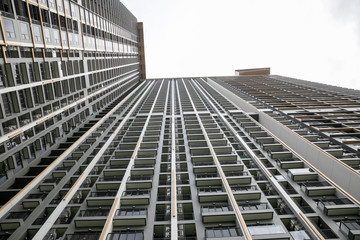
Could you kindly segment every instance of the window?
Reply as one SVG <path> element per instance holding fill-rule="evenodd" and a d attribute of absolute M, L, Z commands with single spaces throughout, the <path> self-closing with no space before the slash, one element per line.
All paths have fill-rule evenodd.
<path fill-rule="evenodd" d="M 16 38 L 15 30 L 14 28 L 13 21 L 9 19 L 3 18 L 3 22 L 5 33 L 7 38 Z"/>
<path fill-rule="evenodd" d="M 128 209 L 120 209 L 117 215 L 120 216 L 133 216 L 142 215 L 146 215 L 147 211 L 145 208 L 130 208 Z"/>
<path fill-rule="evenodd" d="M 57 19 L 57 14 L 56 14 L 52 12 L 50 14 L 51 20 L 51 24 L 54 25 L 52 26 L 57 28 L 59 26 L 58 17 Z"/>
<path fill-rule="evenodd" d="M 45 65 L 42 61 L 42 63 L 40 63 L 40 70 L 42 78 L 42 80 L 45 80 L 46 78 L 45 69 Z"/>
<path fill-rule="evenodd" d="M 239 209 L 244 211 L 249 210 L 258 210 L 267 209 L 269 208 L 267 204 L 268 203 L 246 203 L 242 204 L 239 204 Z"/>
<path fill-rule="evenodd" d="M 26 220 L 29 215 L 30 215 L 31 211 L 27 211 L 25 212 L 12 212 L 5 218 L 8 219 L 21 219 Z"/>
<path fill-rule="evenodd" d="M 12 112 L 10 102 L 8 95 L 9 94 L 2 94 L 2 98 L 4 107 L 5 115 L 7 116 L 11 115 Z"/>
<path fill-rule="evenodd" d="M 19 152 L 21 151 L 17 152 L 14 154 L 15 160 L 17 167 L 21 167 L 22 169 L 23 164 L 23 160 L 22 162 L 23 157 L 21 153 Z"/>
<path fill-rule="evenodd" d="M 225 212 L 230 211 L 230 207 L 228 205 L 224 205 L 216 204 L 215 205 L 211 205 L 203 206 L 202 208 L 202 212 L 206 213 L 209 212 Z"/>
<path fill-rule="evenodd" d="M 33 95 L 35 104 L 36 105 L 40 104 L 40 98 L 37 87 L 33 87 L 35 88 L 32 88 Z"/>
<path fill-rule="evenodd" d="M 344 220 L 346 221 L 341 221 L 340 224 L 340 229 L 348 235 L 351 230 L 356 230 L 356 231 L 360 230 L 360 220 Z"/>
<path fill-rule="evenodd" d="M 29 78 L 30 82 L 34 82 L 35 81 L 34 74 L 34 68 L 32 63 L 30 63 L 29 66 Z"/>
<path fill-rule="evenodd" d="M 20 65 L 19 64 L 15 64 L 15 79 L 17 84 L 22 84 L 21 77 L 20 69 Z"/>
<path fill-rule="evenodd" d="M 5 76 L 3 72 L 2 66 L 0 64 L 0 87 L 3 87 L 4 85 Z"/>
<path fill-rule="evenodd" d="M 24 90 L 20 90 L 18 91 L 19 95 L 19 99 L 22 110 L 26 110 L 27 106 L 25 98 L 25 94 Z"/>
<path fill-rule="evenodd" d="M 111 233 L 108 235 L 108 239 L 111 240 L 142 240 L 144 239 L 144 235 L 143 232 L 132 231 L 128 231 L 126 232 L 119 232 Z"/>
<path fill-rule="evenodd" d="M 42 20 L 44 24 L 50 24 L 49 12 L 47 10 L 43 9 L 41 9 Z"/>
<path fill-rule="evenodd" d="M 40 13 L 38 7 L 34 5 L 30 4 L 29 5 L 30 14 L 32 19 L 32 20 L 36 21 L 39 25 L 40 21 Z"/>
<path fill-rule="evenodd" d="M 214 238 L 231 237 L 235 237 L 240 236 L 238 229 L 235 227 L 228 226 L 230 227 L 225 227 L 207 228 L 205 230 L 205 234 L 207 238 Z"/>
<path fill-rule="evenodd" d="M 27 20 L 28 18 L 26 4 L 24 1 L 14 1 L 15 5 L 16 13 L 19 19 L 22 20 Z"/>
<path fill-rule="evenodd" d="M 13 14 L 12 3 L 11 5 L 11 0 L 3 0 L 1 1 L 0 2 L 0 11 Z"/>

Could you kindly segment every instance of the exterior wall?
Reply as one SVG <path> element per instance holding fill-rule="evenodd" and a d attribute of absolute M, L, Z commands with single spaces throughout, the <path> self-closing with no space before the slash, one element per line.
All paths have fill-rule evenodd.
<path fill-rule="evenodd" d="M 145 56 L 144 38 L 144 36 L 143 23 L 138 23 L 138 31 L 139 45 L 139 49 L 140 67 L 140 76 L 142 80 L 145 80 L 146 78 L 146 73 Z"/>
<path fill-rule="evenodd" d="M 83 149 L 89 146 L 81 141 L 82 137 L 96 123 L 101 123 L 101 118 L 115 105 L 129 94 L 140 83 L 140 66 L 139 61 L 137 20 L 119 0 L 84 1 L 54 0 L 26 1 L 19 0 L 5 0 L 0 2 L 0 96 L 0 170 L 1 218 L 10 210 L 31 208 L 33 216 L 22 223 L 22 229 L 2 228 L 0 236 L 10 234 L 13 239 L 25 238 L 28 234 L 35 235 L 28 228 L 38 217 L 50 212 L 48 204 L 64 192 L 58 184 L 59 176 L 63 176 L 62 182 L 71 181 L 73 172 L 68 172 L 68 166 L 63 166 L 62 162 L 81 144 Z M 49 194 L 48 198 L 37 208 L 27 204 L 23 197 L 33 196 L 34 191 Z M 53 171 L 60 172 L 55 182 L 44 184 L 44 179 L 52 175 Z"/>
<path fill-rule="evenodd" d="M 215 82 L 210 79 L 208 80 L 214 86 L 218 88 L 219 92 L 226 95 L 229 99 L 246 112 L 259 114 L 259 123 L 261 124 L 278 137 L 290 147 L 295 150 L 295 152 L 302 156 L 352 196 L 358 200 L 360 200 L 359 190 L 356 186 L 360 179 L 359 171 L 356 171 L 343 162 L 319 147 L 307 139 L 307 135 L 303 136 L 292 130 L 275 118 L 279 116 L 275 115 L 271 115 L 272 111 L 264 111 L 264 109 L 259 107 L 257 108 L 252 105 L 249 101 L 246 101 L 227 89 L 221 87 Z"/>
<path fill-rule="evenodd" d="M 235 75 L 238 76 L 248 76 L 265 75 L 269 75 L 270 73 L 270 68 L 257 68 L 253 69 L 245 69 L 235 70 Z"/>

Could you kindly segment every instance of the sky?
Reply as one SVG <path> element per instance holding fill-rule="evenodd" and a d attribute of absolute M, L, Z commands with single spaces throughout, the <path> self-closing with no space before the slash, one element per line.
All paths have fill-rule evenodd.
<path fill-rule="evenodd" d="M 360 0 L 352 0 L 226 0 L 122 0 L 121 2 L 137 17 L 138 21 L 144 22 L 145 51 L 147 78 L 211 76 L 233 76 L 236 69 L 271 67 L 271 74 L 275 74 L 360 90 Z"/>

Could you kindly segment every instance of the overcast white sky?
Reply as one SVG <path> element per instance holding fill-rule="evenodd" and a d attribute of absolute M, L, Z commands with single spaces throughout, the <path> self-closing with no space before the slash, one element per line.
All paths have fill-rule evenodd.
<path fill-rule="evenodd" d="M 147 78 L 199 76 L 211 76 L 234 75 L 234 69 L 264 67 L 271 67 L 271 73 L 286 76 L 351 88 L 360 89 L 360 0 L 313 0 L 309 1 L 297 0 L 163 0 L 121 0 L 138 19 L 144 23 Z"/>

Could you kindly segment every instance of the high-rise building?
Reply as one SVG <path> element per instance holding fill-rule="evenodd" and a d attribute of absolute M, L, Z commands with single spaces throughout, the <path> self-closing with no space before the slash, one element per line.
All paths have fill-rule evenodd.
<path fill-rule="evenodd" d="M 202 239 L 360 239 L 360 156 L 360 98 L 359 91 L 272 75 L 269 68 L 236 70 L 236 76 L 163 79 L 146 79 L 144 49 L 142 24 L 117 0 L 37 0 L 3 0 L 0 4 L 1 15 L 0 112 L 0 239 L 72 240 L 99 239 L 103 240 Z"/>

